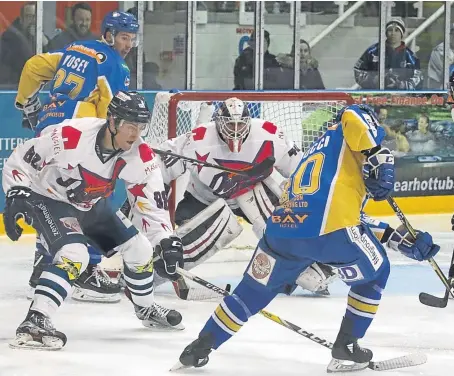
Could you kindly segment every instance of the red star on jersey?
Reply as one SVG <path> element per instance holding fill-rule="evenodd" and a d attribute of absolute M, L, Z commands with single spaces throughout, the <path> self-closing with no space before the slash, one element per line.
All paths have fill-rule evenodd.
<path fill-rule="evenodd" d="M 200 155 L 196 152 L 195 151 L 196 157 L 196 159 L 202 162 L 206 162 L 209 155 L 209 153 L 208 153 L 204 155 Z M 202 165 L 197 165 L 198 173 L 200 173 L 200 172 L 203 167 Z"/>
<path fill-rule="evenodd" d="M 128 189 L 131 194 L 136 198 L 140 197 L 147 198 L 143 190 L 146 186 L 148 184 L 144 183 L 146 184 L 137 184 L 132 187 Z"/>

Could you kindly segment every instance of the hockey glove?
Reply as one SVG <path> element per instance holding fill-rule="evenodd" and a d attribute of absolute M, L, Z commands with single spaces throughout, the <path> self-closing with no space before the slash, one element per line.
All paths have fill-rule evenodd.
<path fill-rule="evenodd" d="M 14 186 L 7 191 L 6 196 L 6 202 L 4 212 L 4 225 L 7 236 L 13 241 L 17 241 L 22 234 L 23 229 L 17 224 L 18 219 L 23 218 L 27 224 L 31 225 L 33 221 L 32 220 L 33 204 L 29 201 L 32 196 L 32 192 L 30 188 L 21 186 Z"/>
<path fill-rule="evenodd" d="M 367 190 L 376 201 L 385 200 L 393 191 L 395 177 L 394 168 L 394 157 L 388 148 L 382 148 L 367 156 L 367 159 L 363 166 L 363 176 Z"/>
<path fill-rule="evenodd" d="M 426 232 L 417 232 L 415 241 L 402 224 L 392 233 L 388 241 L 387 245 L 391 248 L 402 253 L 403 254 L 408 257 L 418 261 L 423 261 L 435 256 L 439 252 L 440 248 L 439 246 L 433 243 L 432 236 Z"/>
<path fill-rule="evenodd" d="M 16 102 L 16 107 L 23 112 L 22 127 L 27 128 L 34 130 L 38 122 L 38 116 L 41 110 L 41 104 L 39 99 L 36 95 L 36 97 L 29 99 L 26 104 L 22 106 L 22 105 Z"/>
<path fill-rule="evenodd" d="M 180 238 L 173 236 L 168 237 L 161 240 L 159 244 L 154 248 L 159 258 L 154 264 L 155 270 L 161 277 L 169 279 L 175 281 L 180 277 L 176 270 L 177 265 L 181 268 L 185 267 L 184 266 L 183 251 L 183 246 Z"/>

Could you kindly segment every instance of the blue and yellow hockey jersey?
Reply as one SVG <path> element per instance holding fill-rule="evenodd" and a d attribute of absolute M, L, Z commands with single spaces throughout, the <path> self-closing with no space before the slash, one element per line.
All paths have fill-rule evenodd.
<path fill-rule="evenodd" d="M 384 129 L 373 119 L 356 105 L 347 108 L 342 114 L 341 121 L 335 124 L 305 152 L 298 166 L 293 173 L 287 183 L 281 198 L 281 204 L 269 219 L 267 225 L 267 233 L 273 232 L 276 237 L 300 237 L 304 238 L 315 237 L 349 226 L 357 226 L 360 222 L 360 215 L 366 191 L 362 173 L 362 168 L 365 158 L 361 151 L 368 150 L 380 145 L 385 135 Z"/>
<path fill-rule="evenodd" d="M 75 42 L 58 51 L 36 55 L 27 61 L 21 75 L 16 102 L 22 105 L 37 93 L 46 82 L 51 81 L 49 102 L 44 106 L 38 118 L 38 130 L 50 125 L 59 123 L 65 119 L 87 117 L 105 118 L 107 114 L 107 107 L 113 95 L 119 90 L 127 90 L 129 86 L 130 72 L 124 60 L 116 50 L 102 41 L 91 40 Z"/>

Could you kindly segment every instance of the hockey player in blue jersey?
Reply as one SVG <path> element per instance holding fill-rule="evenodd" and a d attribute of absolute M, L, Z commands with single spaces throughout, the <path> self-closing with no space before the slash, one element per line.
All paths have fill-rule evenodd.
<path fill-rule="evenodd" d="M 302 271 L 315 261 L 336 267 L 341 279 L 350 287 L 346 311 L 332 351 L 332 359 L 328 366 L 329 372 L 352 371 L 366 368 L 373 355 L 371 350 L 360 347 L 357 340 L 364 336 L 376 313 L 390 272 L 390 265 L 385 249 L 366 224 L 360 222 L 360 214 L 363 201 L 367 193 L 376 200 L 384 200 L 393 191 L 394 175 L 394 158 L 388 149 L 381 146 L 385 133 L 374 113 L 368 106 L 354 105 L 345 108 L 338 113 L 335 124 L 305 152 L 299 165 L 288 180 L 279 206 L 268 220 L 264 235 L 260 241 L 240 283 L 230 296 L 225 297 L 205 325 L 196 340 L 186 347 L 179 359 L 180 367 L 200 367 L 207 364 L 209 354 L 236 333 L 251 317 L 270 303 L 278 293 L 290 293 L 295 286 L 295 280 Z M 433 244 L 431 235 L 425 232 L 418 232 L 416 240 L 412 241 L 405 229 L 401 225 L 390 236 L 388 246 L 419 262 L 435 256 L 440 246 Z"/>
<path fill-rule="evenodd" d="M 81 41 L 74 42 L 57 51 L 37 55 L 29 59 L 25 65 L 21 75 L 15 106 L 23 112 L 23 126 L 34 129 L 37 136 L 49 126 L 61 123 L 65 119 L 90 117 L 106 118 L 108 106 L 115 92 L 129 89 L 130 73 L 124 59 L 132 47 L 137 46 L 137 34 L 139 26 L 133 14 L 115 11 L 107 14 L 103 19 L 101 40 Z M 90 247 L 90 264 L 75 284 L 76 288 L 73 294 L 74 299 L 88 301 L 115 302 L 120 300 L 120 286 L 111 282 L 109 278 L 97 266 L 101 260 L 101 255 Z M 42 268 L 52 260 L 38 240 L 34 270 L 29 282 L 32 289 L 36 287 Z M 42 108 L 37 94 L 44 84 L 50 80 L 50 90 L 47 102 Z"/>

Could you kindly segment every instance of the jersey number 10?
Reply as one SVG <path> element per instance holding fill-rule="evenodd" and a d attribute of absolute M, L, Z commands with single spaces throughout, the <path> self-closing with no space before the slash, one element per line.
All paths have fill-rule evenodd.
<path fill-rule="evenodd" d="M 291 190 L 294 195 L 314 194 L 319 190 L 320 186 L 321 172 L 323 167 L 325 156 L 323 153 L 319 152 L 312 155 L 308 158 L 300 165 L 296 171 L 293 176 Z"/>

